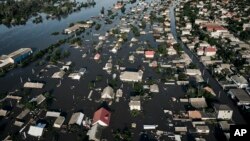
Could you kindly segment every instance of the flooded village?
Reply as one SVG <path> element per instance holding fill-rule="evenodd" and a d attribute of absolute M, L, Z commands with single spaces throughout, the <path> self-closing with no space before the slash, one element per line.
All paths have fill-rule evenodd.
<path fill-rule="evenodd" d="M 95 15 L 87 15 L 85 19 L 80 18 L 64 26 L 60 25 L 56 30 L 51 29 L 48 33 L 54 42 L 50 38 L 48 47 L 36 48 L 47 41 L 46 37 L 42 38 L 38 45 L 34 42 L 32 46 L 23 46 L 1 54 L 0 61 L 1 76 L 0 81 L 1 102 L 0 109 L 0 139 L 6 141 L 13 140 L 83 140 L 106 141 L 134 141 L 169 140 L 178 141 L 191 140 L 198 141 L 229 140 L 229 126 L 235 124 L 247 124 L 246 117 L 238 106 L 247 106 L 250 102 L 250 98 L 246 91 L 242 89 L 248 87 L 248 81 L 242 76 L 234 76 L 230 78 L 231 85 L 223 85 L 216 80 L 204 65 L 200 58 L 206 59 L 216 55 L 217 48 L 191 36 L 193 24 L 185 17 L 187 22 L 182 24 L 180 18 L 183 5 L 190 0 L 183 1 L 165 0 L 145 0 L 117 1 L 113 0 L 108 4 L 103 6 L 96 0 Z M 203 47 L 200 55 L 190 50 L 190 46 L 195 46 L 191 39 Z M 215 60 L 217 64 L 223 65 L 222 61 Z M 240 81 L 244 84 L 237 85 L 236 81 Z M 84 9 L 88 13 L 90 9 Z M 38 35 L 36 40 L 40 40 Z"/>

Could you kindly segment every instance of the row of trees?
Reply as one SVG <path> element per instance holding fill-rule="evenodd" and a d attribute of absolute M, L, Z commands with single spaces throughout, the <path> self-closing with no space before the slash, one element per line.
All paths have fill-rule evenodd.
<path fill-rule="evenodd" d="M 78 5 L 77 4 L 76 2 L 72 2 L 67 0 L 23 0 L 19 1 L 13 0 L 7 0 L 9 1 L 1 2 L 0 5 L 0 24 L 4 24 L 8 26 L 15 25 L 26 24 L 27 20 L 34 16 L 36 16 L 40 13 L 45 13 L 49 15 L 52 15 L 56 17 L 62 17 L 81 9 L 82 7 L 86 7 L 93 6 L 97 3 L 93 2 L 89 3 L 82 3 Z M 42 20 L 40 16 L 39 18 L 34 21 L 34 23 L 38 23 L 43 21 Z"/>

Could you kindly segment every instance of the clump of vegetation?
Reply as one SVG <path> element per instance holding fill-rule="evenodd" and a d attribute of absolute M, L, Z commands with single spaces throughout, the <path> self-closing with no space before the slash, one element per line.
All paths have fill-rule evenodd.
<path fill-rule="evenodd" d="M 132 141 L 132 136 L 131 132 L 129 128 L 125 127 L 125 128 L 121 130 L 122 129 L 118 129 L 113 132 L 114 140 L 117 141 Z"/>
<path fill-rule="evenodd" d="M 134 83 L 133 86 L 133 92 L 137 95 L 144 95 L 144 92 L 146 91 L 144 91 L 142 83 L 136 82 L 138 83 Z"/>
<path fill-rule="evenodd" d="M 93 2 L 89 3 L 90 2 L 83 2 L 79 4 L 73 1 L 63 0 L 27 0 L 23 0 L 19 1 L 13 0 L 8 0 L 8 1 L 0 3 L 0 24 L 5 24 L 6 26 L 19 25 L 25 24 L 30 18 L 39 14 L 40 13 L 44 13 L 48 14 L 46 17 L 47 19 L 51 17 L 56 18 L 60 18 L 63 16 L 73 13 L 73 12 L 81 10 L 82 7 L 86 7 L 93 6 L 97 3 Z M 38 23 L 42 22 L 42 18 L 43 17 L 39 16 L 33 20 L 33 23 Z"/>
<path fill-rule="evenodd" d="M 101 28 L 101 24 L 98 23 L 97 25 L 96 23 L 95 30 L 99 30 Z"/>
<path fill-rule="evenodd" d="M 51 35 L 59 35 L 61 33 L 59 32 L 55 32 L 51 33 Z"/>
<path fill-rule="evenodd" d="M 134 36 L 140 36 L 140 34 L 139 30 L 136 26 L 132 25 L 130 25 L 131 27 L 132 33 L 133 31 Z"/>
<path fill-rule="evenodd" d="M 137 117 L 140 113 L 141 112 L 137 110 L 133 110 L 130 112 L 132 117 Z"/>

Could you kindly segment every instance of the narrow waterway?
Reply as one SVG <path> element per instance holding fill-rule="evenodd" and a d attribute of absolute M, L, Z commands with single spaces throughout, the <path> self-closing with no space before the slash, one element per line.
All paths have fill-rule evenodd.
<path fill-rule="evenodd" d="M 202 76 L 205 81 L 208 82 L 208 83 L 217 95 L 219 100 L 221 104 L 226 104 L 231 108 L 233 109 L 233 121 L 237 124 L 245 124 L 246 122 L 246 121 L 240 112 L 238 108 L 228 96 L 223 90 L 218 81 L 213 78 L 206 68 L 199 60 L 195 54 L 190 50 L 188 48 L 177 36 L 176 28 L 175 13 L 175 8 L 177 3 L 174 3 L 170 8 L 171 27 L 171 31 L 176 41 L 177 39 L 178 43 L 180 43 L 183 49 L 189 56 L 192 60 L 193 63 L 199 68 L 202 73 Z"/>

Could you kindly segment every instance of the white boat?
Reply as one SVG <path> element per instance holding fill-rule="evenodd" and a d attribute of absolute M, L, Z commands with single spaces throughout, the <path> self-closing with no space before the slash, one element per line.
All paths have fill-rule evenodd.
<path fill-rule="evenodd" d="M 113 73 L 112 78 L 115 79 L 117 75 L 115 73 L 114 75 Z"/>
<path fill-rule="evenodd" d="M 84 58 L 88 55 L 86 53 L 82 55 L 82 58 Z"/>

